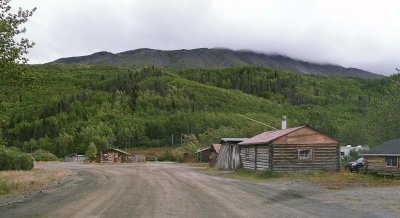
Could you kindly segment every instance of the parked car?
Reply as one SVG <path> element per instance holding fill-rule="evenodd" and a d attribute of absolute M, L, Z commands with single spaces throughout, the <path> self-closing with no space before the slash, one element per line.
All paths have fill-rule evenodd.
<path fill-rule="evenodd" d="M 354 172 L 360 172 L 360 170 L 364 167 L 365 163 L 365 159 L 363 157 L 361 158 L 360 158 L 355 161 L 350 162 L 346 165 L 346 169 L 350 170 L 350 172 L 356 171 Z"/>

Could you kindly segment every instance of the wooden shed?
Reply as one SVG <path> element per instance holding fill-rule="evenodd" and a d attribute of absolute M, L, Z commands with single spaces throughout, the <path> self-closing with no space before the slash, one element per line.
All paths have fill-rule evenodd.
<path fill-rule="evenodd" d="M 384 143 L 370 150 L 362 152 L 360 156 L 364 157 L 366 161 L 365 168 L 367 172 L 377 173 L 383 175 L 400 176 L 400 139 L 394 139 L 396 140 L 391 140 Z"/>
<path fill-rule="evenodd" d="M 319 132 L 316 130 L 306 126 L 298 127 L 274 131 L 265 132 L 239 143 L 240 149 L 240 159 L 244 168 L 248 169 L 261 170 L 270 169 L 277 172 L 321 171 L 320 170 L 338 171 L 340 161 L 339 142 L 331 137 Z"/>
<path fill-rule="evenodd" d="M 235 169 L 239 167 L 240 165 L 240 161 L 239 154 L 240 152 L 238 143 L 239 143 L 247 139 L 248 138 L 222 138 L 220 142 L 221 145 L 219 153 L 217 159 L 217 165 L 219 169 Z"/>
<path fill-rule="evenodd" d="M 96 157 L 96 161 L 102 163 L 124 163 L 129 161 L 129 157 L 132 155 L 130 153 L 120 150 L 121 149 L 110 148 L 110 149 L 103 151 L 99 152 Z"/>
<path fill-rule="evenodd" d="M 211 146 L 201 149 L 199 149 L 196 153 L 198 160 L 200 160 L 200 162 L 209 162 L 215 160 L 213 157 L 213 154 L 216 158 L 218 154 L 221 146 L 221 144 L 212 144 Z"/>

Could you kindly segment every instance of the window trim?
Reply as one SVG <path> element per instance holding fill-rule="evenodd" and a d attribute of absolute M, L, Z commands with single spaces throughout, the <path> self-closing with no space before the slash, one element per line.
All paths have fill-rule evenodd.
<path fill-rule="evenodd" d="M 399 168 L 399 161 L 397 156 L 386 156 L 385 159 L 385 166 L 389 168 Z M 388 165 L 389 161 L 388 161 L 389 159 L 394 160 L 395 160 L 395 163 L 397 164 L 393 165 Z"/>
<path fill-rule="evenodd" d="M 297 153 L 298 155 L 298 160 L 299 162 L 308 161 L 312 161 L 313 159 L 313 149 L 309 148 L 299 148 Z M 308 158 L 301 157 L 300 152 L 302 152 L 303 151 L 309 151 Z"/>

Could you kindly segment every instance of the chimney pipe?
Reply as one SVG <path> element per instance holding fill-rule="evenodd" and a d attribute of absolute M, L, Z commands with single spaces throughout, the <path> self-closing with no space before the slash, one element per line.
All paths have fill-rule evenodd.
<path fill-rule="evenodd" d="M 282 130 L 286 129 L 286 115 L 283 115 L 282 117 L 281 128 Z"/>

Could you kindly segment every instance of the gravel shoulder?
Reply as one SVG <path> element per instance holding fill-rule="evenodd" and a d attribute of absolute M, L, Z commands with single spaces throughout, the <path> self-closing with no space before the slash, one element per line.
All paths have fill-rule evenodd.
<path fill-rule="evenodd" d="M 365 197 L 364 193 L 366 188 L 347 190 L 331 190 L 308 183 L 296 181 L 251 182 L 215 175 L 199 168 L 182 164 L 166 163 L 122 164 L 104 165 L 95 165 L 61 163 L 57 164 L 38 164 L 39 169 L 68 170 L 74 172 L 65 183 L 53 188 L 42 191 L 22 201 L 0 206 L 0 216 L 9 217 L 154 217 L 396 217 L 399 213 L 399 206 L 387 206 L 384 202 L 389 201 L 399 202 L 400 196 L 398 187 L 388 187 L 384 198 Z M 376 193 L 372 190 L 370 194 Z"/>

